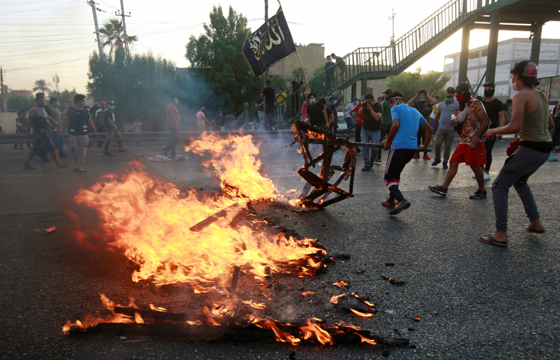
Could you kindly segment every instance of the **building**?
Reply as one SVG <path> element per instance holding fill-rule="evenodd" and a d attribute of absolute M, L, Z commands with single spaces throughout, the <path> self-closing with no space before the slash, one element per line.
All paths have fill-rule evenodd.
<path fill-rule="evenodd" d="M 305 67 L 308 79 L 313 78 L 313 71 L 319 66 L 324 66 L 326 59 L 324 45 L 325 44 L 311 43 L 307 45 L 296 45 L 297 53 L 277 63 L 269 68 L 269 75 L 281 76 L 287 78 L 291 78 L 293 70 L 301 66 L 298 56 L 301 58 L 301 61 Z M 300 74 L 301 78 L 304 79 L 304 75 Z"/>
<path fill-rule="evenodd" d="M 496 96 L 503 100 L 513 97 L 513 92 L 509 85 L 510 75 L 510 71 L 514 64 L 519 61 L 530 59 L 532 43 L 531 39 L 519 38 L 513 38 L 498 43 L 498 52 L 497 57 L 495 82 L 496 88 Z M 560 75 L 560 39 L 542 39 L 538 72 L 539 78 L 556 76 Z M 474 89 L 478 89 L 477 95 L 483 95 L 483 90 L 482 85 L 485 81 L 488 46 L 484 46 L 469 50 L 469 57 L 467 78 Z M 453 76 L 446 86 L 455 86 L 459 81 L 459 65 L 460 53 L 450 54 L 445 56 L 444 68 L 443 73 Z"/>

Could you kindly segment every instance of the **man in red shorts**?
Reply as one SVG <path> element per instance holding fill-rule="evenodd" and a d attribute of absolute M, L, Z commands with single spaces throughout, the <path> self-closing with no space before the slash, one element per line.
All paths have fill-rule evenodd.
<path fill-rule="evenodd" d="M 454 126 L 462 123 L 461 139 L 450 160 L 450 167 L 443 185 L 429 186 L 430 191 L 443 196 L 447 196 L 447 191 L 449 186 L 457 173 L 459 164 L 463 162 L 471 167 L 475 175 L 479 188 L 474 194 L 470 196 L 470 199 L 485 199 L 487 195 L 484 185 L 484 181 L 483 172 L 481 166 L 486 164 L 486 150 L 482 138 L 489 125 L 489 119 L 481 102 L 475 98 L 471 97 L 469 86 L 465 83 L 460 83 L 456 88 L 457 100 L 461 111 L 456 120 L 451 120 L 450 124 Z"/>

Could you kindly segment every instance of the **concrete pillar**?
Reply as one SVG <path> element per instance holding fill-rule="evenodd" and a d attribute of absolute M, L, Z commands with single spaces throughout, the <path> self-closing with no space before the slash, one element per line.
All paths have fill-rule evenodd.
<path fill-rule="evenodd" d="M 530 59 L 538 65 L 539 61 L 541 44 L 541 40 L 543 23 L 537 23 L 535 26 L 535 30 L 533 34 L 532 43 L 531 55 Z"/>
<path fill-rule="evenodd" d="M 459 71 L 459 82 L 467 82 L 468 61 L 469 57 L 469 49 L 470 33 L 471 29 L 470 26 L 465 26 L 463 29 L 462 38 L 462 42 L 460 58 Z"/>
<path fill-rule="evenodd" d="M 498 40 L 498 36 L 500 25 L 500 15 L 498 11 L 491 13 L 490 22 L 490 33 L 487 57 L 486 82 L 495 82 L 496 66 L 497 62 Z"/>
<path fill-rule="evenodd" d="M 361 90 L 361 96 L 363 96 L 367 94 L 367 79 L 362 79 L 361 82 L 362 87 Z"/>

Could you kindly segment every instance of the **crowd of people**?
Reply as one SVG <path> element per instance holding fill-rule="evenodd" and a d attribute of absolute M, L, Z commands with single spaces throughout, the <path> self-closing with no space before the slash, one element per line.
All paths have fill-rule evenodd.
<path fill-rule="evenodd" d="M 367 94 L 361 99 L 354 97 L 344 109 L 347 130 L 345 134 L 348 141 L 352 129 L 356 130 L 355 139 L 357 143 L 380 143 L 383 150 L 389 151 L 384 174 L 384 178 L 390 197 L 380 205 L 389 209 L 389 214 L 396 215 L 412 206 L 399 189 L 402 171 L 409 162 L 424 152 L 423 159 L 431 160 L 427 151 L 435 132 L 435 158 L 431 165 L 435 167 L 441 164 L 446 173 L 446 178 L 441 185 L 429 186 L 429 190 L 438 195 L 445 197 L 461 163 L 470 167 L 478 187 L 469 198 L 474 200 L 487 199 L 487 192 L 484 181 L 491 178 L 489 171 L 492 164 L 492 151 L 496 141 L 506 134 L 515 134 L 516 139 L 508 147 L 508 157 L 491 187 L 496 220 L 496 231 L 478 239 L 485 243 L 500 246 L 507 246 L 508 191 L 513 185 L 521 200 L 530 223 L 526 230 L 535 233 L 544 232 L 536 204 L 527 181 L 546 161 L 556 161 L 550 155 L 560 139 L 560 109 L 556 108 L 554 120 L 548 110 L 548 101 L 544 93 L 535 87 L 539 83 L 537 79 L 537 65 L 529 60 L 516 63 L 511 72 L 511 88 L 517 92 L 506 104 L 495 98 L 495 85 L 490 82 L 484 84 L 484 98 L 472 97 L 469 85 L 465 83 L 446 89 L 446 97 L 443 102 L 431 93 L 422 88 L 406 103 L 402 93 L 388 89 L 383 94 L 383 98 L 375 100 L 373 95 Z M 333 118 L 323 99 L 317 99 L 316 93 L 308 92 L 302 107 L 302 121 L 325 130 L 332 129 Z M 364 171 L 370 171 L 374 163 L 381 164 L 381 151 L 376 148 L 363 147 Z M 460 135 L 459 143 L 452 154 L 452 145 L 456 134 Z M 307 193 L 310 189 L 304 189 L 302 196 Z M 444 148 L 443 158 L 441 154 L 442 144 Z M 554 135 L 549 134 L 554 128 Z M 313 156 L 320 154 L 320 149 Z"/>

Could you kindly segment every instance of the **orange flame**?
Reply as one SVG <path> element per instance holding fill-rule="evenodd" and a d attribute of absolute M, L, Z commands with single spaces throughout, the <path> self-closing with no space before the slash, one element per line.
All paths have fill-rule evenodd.
<path fill-rule="evenodd" d="M 311 291 L 305 291 L 307 292 L 302 292 L 301 295 L 305 297 L 308 296 L 313 295 L 316 293 Z"/>
<path fill-rule="evenodd" d="M 338 298 L 345 296 L 345 294 L 341 294 L 339 295 L 335 295 L 330 298 L 330 302 L 335 305 L 338 304 Z"/>
<path fill-rule="evenodd" d="M 350 311 L 357 315 L 361 317 L 365 317 L 367 318 L 375 316 L 373 315 L 375 314 L 369 313 L 367 313 L 361 312 L 357 310 L 350 308 L 349 309 Z"/>
<path fill-rule="evenodd" d="M 349 286 L 347 282 L 337 280 L 333 285 L 337 287 L 345 287 Z"/>
<path fill-rule="evenodd" d="M 372 345 L 377 345 L 377 344 L 376 340 L 372 339 L 369 339 L 365 337 L 358 333 L 355 333 L 361 338 L 361 342 L 364 343 L 364 342 L 369 344 Z"/>
<path fill-rule="evenodd" d="M 275 322 L 268 320 L 261 320 L 254 325 L 263 328 L 269 328 L 274 332 L 276 340 L 280 342 L 288 343 L 292 345 L 298 345 L 301 341 L 301 339 L 280 330 Z"/>
<path fill-rule="evenodd" d="M 305 340 L 309 339 L 315 336 L 320 343 L 324 345 L 333 345 L 334 343 L 331 335 L 327 331 L 323 329 L 317 324 L 311 322 L 311 319 L 306 319 L 307 326 L 302 326 L 301 329 L 304 335 Z"/>
<path fill-rule="evenodd" d="M 138 324 L 144 324 L 144 321 L 141 315 L 139 314 L 141 313 L 136 312 L 134 313 L 135 321 Z"/>

